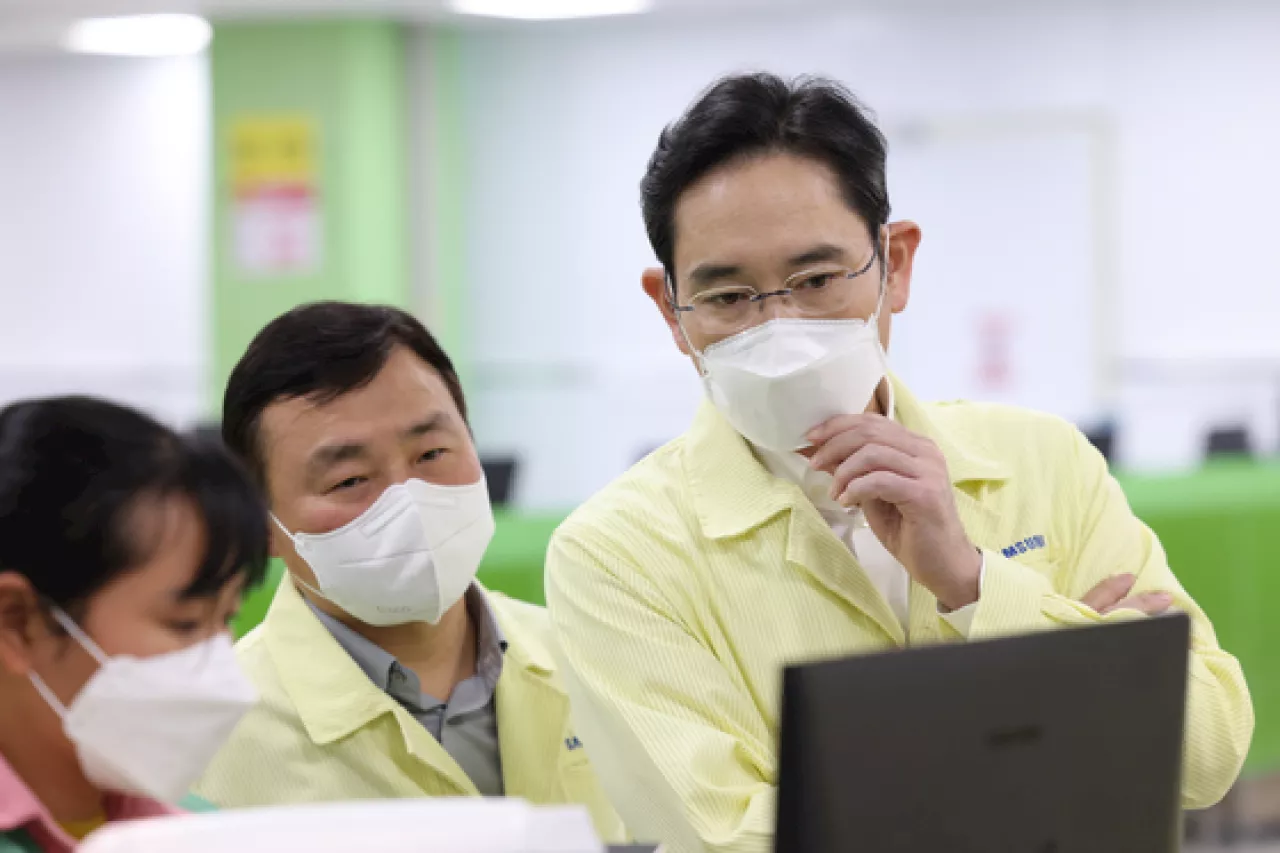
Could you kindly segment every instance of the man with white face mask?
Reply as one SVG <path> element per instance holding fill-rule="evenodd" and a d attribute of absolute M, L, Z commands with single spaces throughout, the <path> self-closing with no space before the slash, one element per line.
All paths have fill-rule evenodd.
<path fill-rule="evenodd" d="M 517 796 L 539 804 L 576 803 L 586 805 L 604 838 L 619 839 L 621 826 L 601 792 L 568 715 L 568 705 L 548 646 L 549 625 L 543 609 L 482 590 L 474 577 L 495 528 L 482 470 L 466 421 L 465 401 L 451 361 L 424 327 L 398 308 L 319 302 L 292 310 L 264 327 L 233 371 L 225 393 L 222 436 L 256 476 L 270 506 L 275 552 L 289 569 L 262 624 L 237 645 L 238 656 L 263 697 L 197 787 L 199 794 L 222 806 L 425 796 Z"/>
<path fill-rule="evenodd" d="M 971 404 L 925 405 L 887 372 L 891 318 L 906 307 L 920 227 L 889 220 L 884 139 L 846 90 L 832 82 L 751 75 L 720 80 L 662 134 L 642 185 L 645 224 L 662 268 L 645 272 L 643 286 L 704 381 L 707 398 L 688 433 L 648 457 L 581 508 L 555 533 L 548 555 L 547 595 L 579 724 L 604 784 L 636 837 L 660 839 L 678 851 L 764 851 L 772 848 L 781 668 L 794 661 L 1159 614 L 1174 605 L 1194 620 L 1183 802 L 1192 809 L 1216 802 L 1235 779 L 1248 747 L 1254 718 L 1238 662 L 1217 647 L 1211 625 L 1171 573 L 1154 535 L 1134 517 L 1102 458 L 1075 428 L 1054 418 L 1011 408 Z"/>

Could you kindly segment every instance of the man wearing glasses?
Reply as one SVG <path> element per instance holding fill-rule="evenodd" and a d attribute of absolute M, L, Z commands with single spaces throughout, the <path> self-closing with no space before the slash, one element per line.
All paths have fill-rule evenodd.
<path fill-rule="evenodd" d="M 648 238 L 663 267 L 645 272 L 643 286 L 704 381 L 708 398 L 686 434 L 654 453 L 582 507 L 557 531 L 548 553 L 547 599 L 569 675 L 575 718 L 607 791 L 637 837 L 665 840 L 673 850 L 769 850 L 774 816 L 780 669 L 791 661 L 1154 615 L 1175 606 L 1194 621 L 1183 798 L 1185 807 L 1204 807 L 1220 799 L 1238 774 L 1250 740 L 1254 717 L 1240 667 L 1217 644 L 1210 623 L 1176 580 L 1153 533 L 1134 517 L 1102 458 L 1073 426 L 1054 418 L 1003 406 L 922 404 L 886 370 L 892 316 L 906 309 L 919 226 L 889 220 L 884 139 L 848 92 L 834 82 L 753 75 L 722 79 L 662 133 L 641 187 Z"/>

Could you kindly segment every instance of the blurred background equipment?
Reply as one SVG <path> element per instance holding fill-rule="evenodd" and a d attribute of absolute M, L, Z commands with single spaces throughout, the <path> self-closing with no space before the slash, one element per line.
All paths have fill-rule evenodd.
<path fill-rule="evenodd" d="M 1280 172 L 1280 4 L 1242 1 L 786 0 L 0 0 L 0 400 L 83 390 L 137 405 L 180 427 L 211 422 L 229 369 L 264 322 L 304 300 L 383 301 L 412 309 L 431 326 L 460 369 L 496 503 L 499 528 L 480 575 L 490 586 L 539 602 L 546 538 L 570 509 L 688 424 L 703 389 L 639 286 L 640 270 L 653 263 L 638 211 L 637 183 L 661 128 L 718 74 L 752 68 L 836 76 L 873 108 L 890 142 L 889 181 L 895 217 L 918 220 L 924 231 L 908 310 L 895 321 L 893 367 L 925 399 L 973 398 L 1040 408 L 1079 424 L 1111 464 L 1137 513 L 1159 534 L 1177 573 L 1246 669 L 1259 718 L 1245 786 L 1211 834 L 1239 835 L 1280 819 L 1280 794 L 1263 784 L 1280 770 L 1279 572 L 1273 571 L 1280 514 L 1280 267 L 1271 261 Z M 247 631 L 264 612 L 271 588 L 251 596 L 238 627 Z"/>
<path fill-rule="evenodd" d="M 1252 443 L 1248 428 L 1244 426 L 1229 426 L 1212 429 L 1209 433 L 1206 440 L 1206 457 L 1239 456 L 1249 457 L 1253 455 Z"/>
<path fill-rule="evenodd" d="M 1090 442 L 1110 464 L 1114 459 L 1116 430 L 1114 424 L 1105 422 L 1084 430 L 1086 436 Z"/>
<path fill-rule="evenodd" d="M 506 508 L 511 504 L 515 492 L 516 476 L 518 469 L 518 459 L 513 456 L 487 456 L 480 459 L 488 487 L 490 501 L 495 508 Z"/>

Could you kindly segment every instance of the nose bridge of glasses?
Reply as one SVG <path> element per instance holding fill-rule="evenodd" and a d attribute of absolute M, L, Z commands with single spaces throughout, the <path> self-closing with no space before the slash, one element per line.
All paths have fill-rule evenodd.
<path fill-rule="evenodd" d="M 795 296 L 794 288 L 788 286 L 769 291 L 756 293 L 750 300 L 758 309 L 757 323 L 777 316 L 790 316 L 801 309 Z"/>

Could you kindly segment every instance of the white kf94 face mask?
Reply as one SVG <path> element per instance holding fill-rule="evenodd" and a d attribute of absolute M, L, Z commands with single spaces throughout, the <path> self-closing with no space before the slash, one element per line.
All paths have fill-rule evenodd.
<path fill-rule="evenodd" d="M 181 801 L 246 713 L 257 702 L 257 693 L 239 668 L 229 636 L 222 634 L 177 652 L 143 658 L 127 656 L 108 657 L 64 612 L 55 609 L 52 615 L 101 666 L 66 707 L 35 672 L 29 675 L 37 691 L 62 719 L 65 733 L 74 746 L 86 778 L 103 790 L 148 797 L 170 803 Z"/>
<path fill-rule="evenodd" d="M 470 587 L 496 528 L 484 478 L 464 486 L 442 486 L 415 479 L 388 487 L 366 511 L 345 526 L 324 534 L 291 533 L 275 518 L 276 524 L 291 538 L 298 554 L 313 570 L 320 589 L 299 583 L 367 625 L 388 626 L 418 621 L 436 624 Z"/>
<path fill-rule="evenodd" d="M 871 320 L 776 318 L 707 347 L 699 358 L 708 397 L 735 430 L 758 447 L 779 452 L 797 451 L 809 445 L 805 434 L 833 416 L 864 413 L 887 370 L 887 359 L 878 336 L 878 308 Z"/>

